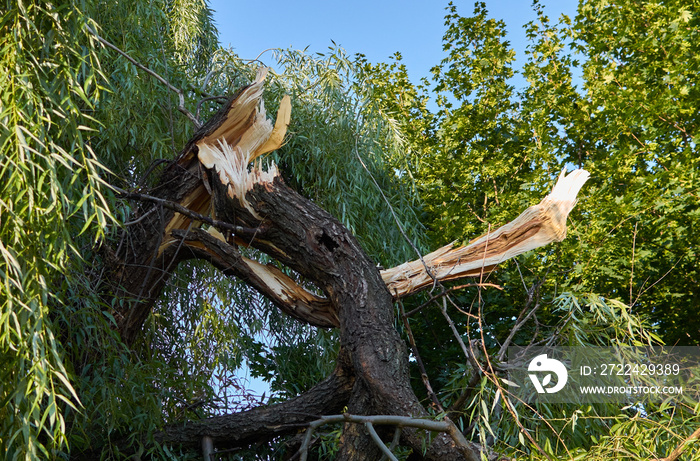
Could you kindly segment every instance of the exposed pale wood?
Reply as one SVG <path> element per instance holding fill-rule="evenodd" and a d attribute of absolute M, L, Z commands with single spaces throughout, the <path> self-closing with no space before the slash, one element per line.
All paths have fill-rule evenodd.
<path fill-rule="evenodd" d="M 214 168 L 221 177 L 223 183 L 229 185 L 229 196 L 238 198 L 245 205 L 245 192 L 255 181 L 271 180 L 277 173 L 273 164 L 265 172 L 260 168 L 254 168 L 251 175 L 248 171 L 249 163 L 262 155 L 278 149 L 282 145 L 291 116 L 291 99 L 287 94 L 282 99 L 274 128 L 271 121 L 267 117 L 262 101 L 263 85 L 267 72 L 267 68 L 261 68 L 257 74 L 256 80 L 233 97 L 221 118 L 216 118 L 218 125 L 213 126 L 203 134 L 199 136 L 194 144 L 200 162 L 207 168 Z M 195 212 L 207 215 L 211 213 L 211 193 L 205 180 L 202 185 L 184 198 L 181 204 Z M 178 240 L 171 237 L 172 231 L 190 228 L 193 223 L 188 217 L 175 213 L 170 221 L 166 222 L 163 240 L 159 249 L 159 255 L 171 244 L 177 244 Z M 254 213 L 252 206 L 247 208 Z M 196 227 L 202 223 L 194 223 Z"/>
<path fill-rule="evenodd" d="M 277 114 L 275 125 L 273 130 L 266 142 L 262 146 L 257 149 L 251 159 L 252 160 L 260 156 L 278 149 L 283 145 L 285 135 L 291 119 L 291 99 L 289 95 L 285 95 L 281 101 Z"/>
<path fill-rule="evenodd" d="M 435 280 L 446 281 L 472 276 L 478 276 L 483 272 L 487 272 L 500 263 L 530 250 L 535 249 L 556 241 L 562 241 L 566 235 L 566 220 L 576 201 L 576 195 L 589 177 L 589 173 L 581 168 L 566 175 L 563 170 L 551 193 L 537 205 L 528 208 L 514 220 L 490 233 L 474 240 L 467 245 L 458 247 L 453 244 L 447 245 L 423 257 L 423 261 L 416 260 L 382 271 L 381 275 L 389 290 L 396 299 L 433 285 Z M 427 274 L 426 265 L 432 274 Z"/>

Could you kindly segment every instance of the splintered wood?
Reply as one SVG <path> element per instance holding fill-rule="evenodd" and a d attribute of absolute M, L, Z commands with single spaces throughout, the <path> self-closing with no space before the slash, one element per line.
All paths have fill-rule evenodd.
<path fill-rule="evenodd" d="M 423 257 L 423 261 L 419 260 L 412 261 L 381 272 L 382 277 L 392 295 L 399 298 L 433 285 L 435 280 L 446 281 L 472 276 L 479 276 L 504 261 L 528 251 L 556 241 L 562 241 L 566 235 L 566 220 L 576 201 L 576 196 L 589 177 L 589 173 L 581 168 L 566 175 L 563 170 L 551 193 L 537 205 L 528 208 L 514 220 L 490 233 L 474 240 L 465 246 L 457 247 L 453 244 L 445 246 Z"/>
<path fill-rule="evenodd" d="M 245 193 L 256 182 L 271 181 L 277 174 L 276 166 L 272 163 L 265 171 L 257 165 L 249 171 L 247 166 L 260 156 L 282 147 L 291 114 L 291 99 L 287 94 L 282 98 L 274 127 L 268 118 L 262 100 L 264 81 L 268 72 L 268 68 L 262 68 L 258 71 L 255 81 L 239 93 L 229 104 L 225 115 L 208 131 L 196 140 L 197 157 L 203 166 L 214 169 L 219 176 L 223 184 L 228 185 L 229 197 L 236 198 L 255 216 L 255 212 L 245 200 Z M 211 211 L 211 192 L 203 182 L 202 185 L 181 200 L 182 204 L 200 214 L 209 215 Z M 177 239 L 171 238 L 172 231 L 190 227 L 192 220 L 176 212 L 173 217 L 165 226 L 164 238 L 159 251 L 160 255 L 168 245 L 177 244 Z M 192 157 L 189 152 L 178 161 L 183 164 Z"/>
<path fill-rule="evenodd" d="M 291 116 L 291 101 L 289 96 L 285 95 L 280 103 L 275 127 L 267 117 L 262 100 L 263 82 L 268 70 L 264 67 L 258 74 L 255 82 L 251 85 L 235 100 L 241 103 L 232 106 L 226 121 L 210 135 L 200 140 L 197 144 L 199 149 L 198 158 L 206 168 L 215 169 L 224 185 L 228 185 L 228 195 L 232 198 L 237 198 L 242 206 L 246 208 L 253 216 L 260 218 L 245 198 L 246 192 L 252 188 L 254 184 L 272 182 L 278 173 L 273 162 L 265 171 L 257 164 L 250 171 L 247 166 L 261 155 L 279 149 L 282 145 Z"/>

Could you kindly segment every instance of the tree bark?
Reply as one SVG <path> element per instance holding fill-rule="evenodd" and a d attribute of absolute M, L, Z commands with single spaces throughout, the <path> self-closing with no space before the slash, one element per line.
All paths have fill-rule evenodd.
<path fill-rule="evenodd" d="M 156 441 L 164 444 L 188 447 L 198 447 L 204 436 L 211 437 L 218 450 L 236 447 L 243 447 L 256 443 L 263 443 L 282 435 L 294 434 L 302 430 L 319 415 L 337 413 L 341 411 L 351 392 L 354 381 L 353 377 L 345 374 L 342 367 L 338 367 L 332 375 L 299 397 L 277 404 L 232 414 L 178 424 L 172 424 L 156 435 Z"/>
<path fill-rule="evenodd" d="M 527 210 L 513 222 L 463 248 L 445 247 L 419 261 L 411 262 L 380 273 L 354 237 L 337 219 L 285 185 L 272 163 L 265 171 L 259 161 L 249 166 L 257 157 L 280 146 L 289 120 L 289 100 L 283 100 L 274 128 L 260 105 L 264 77 L 262 72 L 254 83 L 241 90 L 220 113 L 200 129 L 174 162 L 165 169 L 158 186 L 148 193 L 157 199 L 139 207 L 113 256 L 112 272 L 116 294 L 127 302 L 116 311 L 119 331 L 126 344 L 133 343 L 166 281 L 178 263 L 191 258 L 206 259 L 225 274 L 242 279 L 263 294 L 287 314 L 315 326 L 339 328 L 341 349 L 335 373 L 305 394 L 276 406 L 169 427 L 156 436 L 159 442 L 198 446 L 205 435 L 212 438 L 217 447 L 238 446 L 292 432 L 319 416 L 339 411 L 346 405 L 350 413 L 363 415 L 380 414 L 425 418 L 429 416 L 410 387 L 407 348 L 394 327 L 393 300 L 417 291 L 436 281 L 478 275 L 481 271 L 521 252 L 563 238 L 567 216 L 588 173 L 579 173 L 547 197 L 541 204 Z M 347 423 L 343 432 L 338 460 L 377 459 L 380 453 L 362 425 Z M 424 458 L 442 460 L 479 459 L 465 443 L 458 443 L 446 434 L 436 435 Z M 324 296 L 314 295 L 278 269 L 243 258 L 237 246 L 250 246 L 267 254 L 317 286 Z M 421 454 L 425 432 L 404 427 L 401 441 Z M 204 224 L 201 215 L 212 217 L 208 231 L 199 228 Z M 217 230 L 216 222 L 228 223 Z"/>

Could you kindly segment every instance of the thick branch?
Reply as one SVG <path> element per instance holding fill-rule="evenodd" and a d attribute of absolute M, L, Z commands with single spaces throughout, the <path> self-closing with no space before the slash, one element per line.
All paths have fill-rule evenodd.
<path fill-rule="evenodd" d="M 256 442 L 268 441 L 281 435 L 294 433 L 322 415 L 339 412 L 347 403 L 354 380 L 338 368 L 331 376 L 300 396 L 281 403 L 234 414 L 170 425 L 154 437 L 159 443 L 174 444 L 193 447 L 199 446 L 203 436 L 211 437 L 216 448 L 244 447 Z"/>
<path fill-rule="evenodd" d="M 480 275 L 506 260 L 528 251 L 556 241 L 562 241 L 566 235 L 566 220 L 576 201 L 576 196 L 590 174 L 584 170 L 579 169 L 572 172 L 567 176 L 563 170 L 551 193 L 538 204 L 527 209 L 514 220 L 491 233 L 474 240 L 465 246 L 456 247 L 452 244 L 443 247 L 418 260 L 413 261 L 382 271 L 382 277 L 393 296 L 399 298 L 409 295 L 434 284 L 434 280 L 426 270 L 426 265 L 437 280 L 446 281 Z"/>
<path fill-rule="evenodd" d="M 302 287 L 291 278 L 272 265 L 263 265 L 253 260 L 243 257 L 235 246 L 229 244 L 223 240 L 221 234 L 215 233 L 210 233 L 200 229 L 195 229 L 188 232 L 175 230 L 174 235 L 184 239 L 191 255 L 195 257 L 207 260 L 227 275 L 238 277 L 267 297 L 284 312 L 289 315 L 312 325 L 324 328 L 333 328 L 339 326 L 338 316 L 328 300 L 312 293 Z"/>

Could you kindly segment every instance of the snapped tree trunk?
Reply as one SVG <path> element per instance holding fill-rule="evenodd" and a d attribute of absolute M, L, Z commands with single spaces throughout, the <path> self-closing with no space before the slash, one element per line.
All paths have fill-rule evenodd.
<path fill-rule="evenodd" d="M 264 168 L 258 157 L 281 146 L 290 117 L 290 101 L 284 97 L 274 127 L 260 104 L 265 73 L 263 69 L 254 83 L 242 89 L 210 122 L 203 126 L 161 176 L 159 185 L 147 194 L 125 191 L 122 196 L 142 201 L 118 248 L 110 257 L 117 294 L 125 300 L 116 316 L 120 333 L 127 345 L 135 340 L 157 297 L 179 261 L 196 258 L 207 260 L 228 276 L 240 278 L 271 300 L 283 312 L 314 326 L 339 328 L 341 348 L 334 373 L 302 396 L 270 407 L 171 426 L 156 436 L 160 442 L 199 447 L 203 436 L 210 437 L 217 448 L 240 446 L 297 431 L 298 427 L 326 414 L 340 412 L 345 406 L 351 414 L 429 417 L 410 387 L 407 349 L 393 325 L 393 301 L 440 281 L 473 276 L 517 254 L 564 238 L 566 219 L 588 174 L 583 169 L 561 178 L 551 195 L 507 225 L 463 247 L 447 246 L 421 259 L 380 272 L 348 230 L 334 217 L 284 184 L 273 163 Z M 362 424 L 345 423 L 338 460 L 377 459 L 382 455 Z M 425 454 L 425 459 L 446 460 L 479 459 L 478 455 L 461 439 L 442 433 L 434 437 Z M 317 285 L 323 296 L 311 293 L 272 265 L 264 265 L 242 256 L 239 246 L 255 247 Z M 425 431 L 404 427 L 401 442 L 421 454 Z"/>

